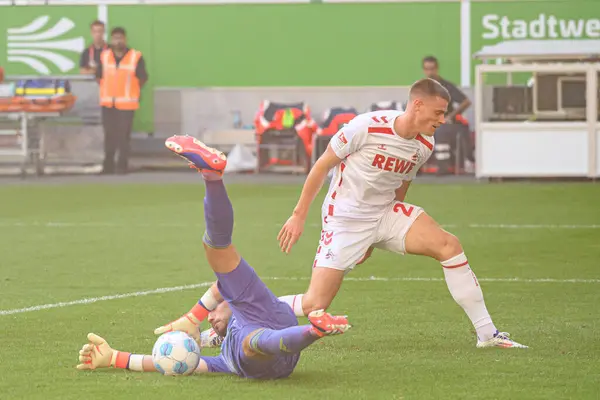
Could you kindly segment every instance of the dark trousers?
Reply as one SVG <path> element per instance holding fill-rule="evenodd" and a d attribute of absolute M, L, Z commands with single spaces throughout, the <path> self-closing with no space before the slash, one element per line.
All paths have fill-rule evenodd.
<path fill-rule="evenodd" d="M 464 167 L 464 160 L 474 161 L 473 147 L 470 135 L 469 127 L 462 124 L 452 123 L 447 123 L 440 126 L 435 132 L 435 145 L 433 157 L 438 168 L 438 175 L 450 174 L 450 168 L 455 166 L 458 163 L 459 168 Z M 455 158 L 459 156 L 458 160 Z"/>
<path fill-rule="evenodd" d="M 105 156 L 103 166 L 103 173 L 111 174 L 116 172 L 121 173 L 126 173 L 128 168 L 128 163 L 130 148 L 130 143 L 134 112 L 133 110 L 121 110 L 113 108 L 102 107 L 102 121 L 104 132 L 104 142 Z M 118 150 L 118 158 L 115 170 L 115 155 Z"/>

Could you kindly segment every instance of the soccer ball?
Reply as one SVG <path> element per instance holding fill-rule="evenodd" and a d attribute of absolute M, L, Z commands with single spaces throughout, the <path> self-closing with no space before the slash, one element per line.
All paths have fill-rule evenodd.
<path fill-rule="evenodd" d="M 190 336 L 183 332 L 175 331 L 177 332 L 169 332 L 161 335 L 153 346 L 152 357 L 155 368 L 164 375 L 188 375 L 192 374 L 199 364 L 200 358 L 200 349 L 196 342 Z"/>

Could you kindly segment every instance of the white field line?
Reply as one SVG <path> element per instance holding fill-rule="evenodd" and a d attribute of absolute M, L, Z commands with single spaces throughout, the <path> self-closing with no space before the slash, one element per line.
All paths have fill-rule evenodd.
<path fill-rule="evenodd" d="M 172 292 L 176 292 L 210 286 L 214 281 L 209 281 L 201 283 L 148 290 L 128 293 L 80 299 L 73 301 L 40 305 L 17 309 L 0 310 L 0 316 L 17 314 L 56 308 L 62 308 L 77 305 L 82 305 L 105 301 L 128 298 L 145 296 Z M 565 279 L 543 278 L 530 279 L 524 278 L 480 278 L 479 281 L 484 282 L 537 283 L 549 283 L 568 284 L 573 283 L 596 284 L 600 284 L 600 279 Z M 445 280 L 443 278 L 401 277 L 389 278 L 372 276 L 370 277 L 346 277 L 344 281 L 359 282 L 440 282 Z M 263 277 L 262 280 L 273 281 L 307 281 L 310 277 Z"/>
<path fill-rule="evenodd" d="M 133 297 L 137 297 L 163 293 L 182 291 L 184 290 L 210 286 L 214 282 L 201 282 L 203 283 L 164 288 L 120 294 L 89 298 L 86 298 L 73 301 L 33 306 L 19 309 L 5 310 L 0 310 L 0 315 L 9 315 L 42 310 L 56 308 L 61 308 L 76 305 L 89 304 L 104 301 L 120 299 Z"/>
<path fill-rule="evenodd" d="M 123 228 L 127 227 L 140 228 L 170 228 L 203 227 L 203 224 L 193 223 L 158 223 L 148 224 L 138 223 L 130 224 L 106 222 L 42 222 L 4 222 L 0 221 L 0 228 L 15 228 L 19 227 L 32 228 Z M 546 229 L 600 229 L 600 224 L 441 224 L 445 228 L 459 228 L 482 229 Z M 271 226 L 268 224 L 252 223 L 251 226 L 256 227 L 262 227 Z M 306 226 L 313 227 L 321 227 L 321 224 L 310 223 Z M 283 224 L 272 224 L 278 227 Z"/>

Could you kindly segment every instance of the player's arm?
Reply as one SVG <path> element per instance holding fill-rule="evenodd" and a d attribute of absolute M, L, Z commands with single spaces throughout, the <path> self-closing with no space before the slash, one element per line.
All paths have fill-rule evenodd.
<path fill-rule="evenodd" d="M 303 232 L 304 224 L 311 206 L 315 198 L 321 189 L 326 178 L 330 170 L 340 164 L 343 159 L 360 148 L 364 142 L 364 135 L 370 119 L 364 117 L 364 115 L 360 115 L 352 120 L 350 123 L 333 136 L 326 150 L 316 162 L 309 173 L 304 185 L 298 202 L 293 211 L 292 215 L 284 225 L 279 233 L 277 240 L 279 241 L 281 250 L 288 253 L 299 238 Z"/>
<path fill-rule="evenodd" d="M 335 154 L 330 143 L 323 154 L 316 162 L 310 171 L 304 185 L 298 202 L 291 216 L 283 227 L 279 234 L 277 239 L 280 243 L 280 247 L 282 251 L 289 253 L 293 245 L 297 242 L 303 231 L 304 224 L 311 206 L 315 198 L 321 189 L 330 170 L 339 164 L 343 160 Z"/>
<path fill-rule="evenodd" d="M 147 372 L 156 371 L 150 355 L 145 355 L 133 354 L 113 349 L 103 338 L 93 333 L 87 335 L 88 341 L 79 352 L 79 360 L 80 364 L 76 365 L 78 370 L 92 370 L 100 368 L 111 368 L 128 369 L 134 371 Z"/>
<path fill-rule="evenodd" d="M 76 368 L 80 370 L 94 370 L 100 368 L 108 368 L 127 369 L 131 371 L 144 372 L 157 372 L 151 355 L 133 354 L 113 349 L 103 338 L 93 333 L 88 333 L 88 343 L 83 346 L 79 353 L 79 363 Z M 194 373 L 207 373 L 209 370 L 207 363 L 202 358 Z"/>
<path fill-rule="evenodd" d="M 331 146 L 331 144 L 329 144 L 325 152 L 316 162 L 310 171 L 304 185 L 298 202 L 293 211 L 292 216 L 305 220 L 308 214 L 310 208 L 317 194 L 319 193 L 330 170 L 338 165 L 343 160 L 336 155 Z"/>
<path fill-rule="evenodd" d="M 211 285 L 211 286 L 194 306 L 190 310 L 190 311 L 179 318 L 167 324 L 155 329 L 154 333 L 158 335 L 172 331 L 181 331 L 186 333 L 192 337 L 201 346 L 202 341 L 200 331 L 200 324 L 208 315 L 214 309 L 224 300 L 220 293 L 216 282 Z"/>

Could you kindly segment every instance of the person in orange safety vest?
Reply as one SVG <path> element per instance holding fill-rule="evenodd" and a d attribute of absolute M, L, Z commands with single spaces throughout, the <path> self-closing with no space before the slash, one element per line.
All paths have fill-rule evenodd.
<path fill-rule="evenodd" d="M 141 89 L 148 79 L 145 63 L 141 52 L 127 47 L 125 29 L 118 27 L 111 30 L 111 46 L 102 52 L 100 57 L 101 61 L 96 71 L 96 77 L 100 86 L 100 104 L 102 108 L 102 120 L 104 131 L 104 138 L 105 156 L 103 166 L 103 174 L 109 174 L 118 173 L 123 174 L 127 173 L 131 134 L 134 114 L 139 107 Z M 115 169 L 115 155 L 118 151 L 118 159 Z"/>

